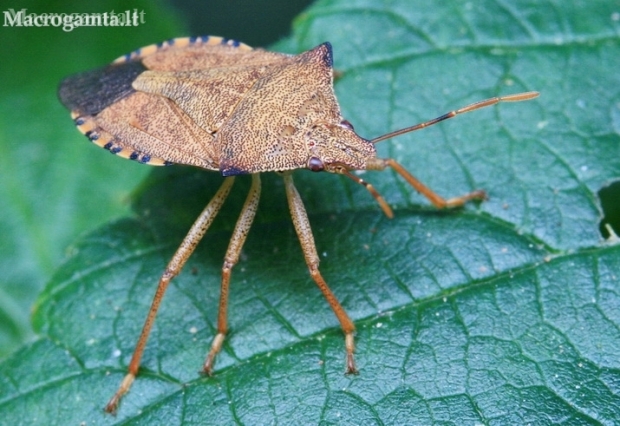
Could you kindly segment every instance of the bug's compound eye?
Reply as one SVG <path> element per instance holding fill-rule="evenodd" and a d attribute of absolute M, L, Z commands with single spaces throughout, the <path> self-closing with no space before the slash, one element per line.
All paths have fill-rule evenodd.
<path fill-rule="evenodd" d="M 352 124 L 347 120 L 342 120 L 340 124 L 341 127 L 351 130 L 354 130 L 354 128 Z"/>
<path fill-rule="evenodd" d="M 311 157 L 308 162 L 308 167 L 311 171 L 316 172 L 323 171 L 324 169 L 324 165 L 322 161 L 319 158 L 315 157 Z"/>

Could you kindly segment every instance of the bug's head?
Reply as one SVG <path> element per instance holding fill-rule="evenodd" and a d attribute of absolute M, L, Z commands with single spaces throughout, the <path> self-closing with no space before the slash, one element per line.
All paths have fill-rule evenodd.
<path fill-rule="evenodd" d="M 538 97 L 539 92 L 525 92 L 507 96 L 490 98 L 447 113 L 428 121 L 388 133 L 370 140 L 365 139 L 357 135 L 348 121 L 343 120 L 336 124 L 323 123 L 314 125 L 306 134 L 306 143 L 310 153 L 307 168 L 313 171 L 326 171 L 342 174 L 365 186 L 378 202 L 388 218 L 393 216 L 392 210 L 373 186 L 358 176 L 350 172 L 356 170 L 383 170 L 387 167 L 391 168 L 404 178 L 411 186 L 426 196 L 438 207 L 452 207 L 461 205 L 468 200 L 475 199 L 481 200 L 486 198 L 485 192 L 478 190 L 454 199 L 444 200 L 428 189 L 395 160 L 377 158 L 375 144 L 384 140 L 430 126 L 464 113 L 493 105 L 502 102 L 513 102 L 529 100 Z"/>
<path fill-rule="evenodd" d="M 365 169 L 367 161 L 371 158 L 376 157 L 376 150 L 374 144 L 356 134 L 352 125 L 346 120 L 342 120 L 338 124 L 324 123 L 315 124 L 305 133 L 305 142 L 310 154 L 307 165 L 308 169 L 315 172 L 324 171 L 335 173 L 343 173 L 343 171 Z"/>

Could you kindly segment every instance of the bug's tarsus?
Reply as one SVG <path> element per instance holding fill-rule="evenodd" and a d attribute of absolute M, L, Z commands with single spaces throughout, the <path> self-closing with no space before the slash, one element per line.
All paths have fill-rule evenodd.
<path fill-rule="evenodd" d="M 323 294 L 339 321 L 342 329 L 345 335 L 346 357 L 346 374 L 357 374 L 358 371 L 355 365 L 354 358 L 354 335 L 355 327 L 353 322 L 349 317 L 323 278 L 319 270 L 319 259 L 307 214 L 302 200 L 294 185 L 291 172 L 285 172 L 283 175 L 288 203 L 293 223 L 301 245 L 305 260 L 311 276 Z"/>
<path fill-rule="evenodd" d="M 232 269 L 238 262 L 243 245 L 244 244 L 257 210 L 260 198 L 261 190 L 261 182 L 259 174 L 252 174 L 252 184 L 236 224 L 229 243 L 222 268 L 222 276 L 217 329 L 218 332 L 214 338 L 210 349 L 203 365 L 203 374 L 212 375 L 215 360 L 217 355 L 220 351 L 227 332 L 227 310 L 230 278 Z"/>
<path fill-rule="evenodd" d="M 533 99 L 539 96 L 539 92 L 532 91 L 499 97 L 494 97 L 471 104 L 456 110 L 451 111 L 438 117 L 419 124 L 391 132 L 373 139 L 369 142 L 377 143 L 390 138 L 425 128 L 464 113 L 469 112 L 496 104 L 500 102 L 515 102 Z"/>
<path fill-rule="evenodd" d="M 356 367 L 353 355 L 355 349 L 354 340 L 354 336 L 352 332 L 345 335 L 345 346 L 347 354 L 346 355 L 346 367 L 345 374 L 352 374 L 356 375 L 360 373 L 359 372 Z"/>
<path fill-rule="evenodd" d="M 168 264 L 160 280 L 148 314 L 128 368 L 128 372 L 115 394 L 106 405 L 104 410 L 109 413 L 115 413 L 124 394 L 128 392 L 140 366 L 140 361 L 159 307 L 169 283 L 180 271 L 213 221 L 227 197 L 234 182 L 234 176 L 225 179 L 215 195 L 201 213 L 192 226 L 190 230 Z"/>
<path fill-rule="evenodd" d="M 222 332 L 218 332 L 212 342 L 210 349 L 207 355 L 201 371 L 198 373 L 210 376 L 212 376 L 215 362 L 215 358 L 220 351 L 222 346 L 225 339 L 226 331 Z M 220 311 L 222 309 L 220 304 Z"/>
<path fill-rule="evenodd" d="M 104 409 L 106 412 L 115 415 L 117 411 L 118 406 L 123 395 L 128 391 L 132 384 L 135 379 L 135 373 L 127 373 L 124 377 L 119 388 L 113 396 L 106 405 Z"/>

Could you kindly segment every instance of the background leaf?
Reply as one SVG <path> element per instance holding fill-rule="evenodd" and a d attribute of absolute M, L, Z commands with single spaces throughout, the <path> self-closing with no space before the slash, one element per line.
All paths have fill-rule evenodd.
<path fill-rule="evenodd" d="M 138 45 L 151 43 L 153 38 L 166 39 L 179 33 L 180 29 L 169 10 L 153 2 L 134 1 L 132 6 L 146 13 L 148 25 L 135 27 L 85 27 L 66 32 L 56 27 L 20 27 L 0 26 L 0 55 L 4 60 L 0 70 L 0 145 L 2 152 L 0 160 L 0 267 L 4 272 L 0 280 L 0 358 L 33 334 L 28 321 L 29 309 L 37 294 L 63 259 L 66 247 L 81 233 L 114 218 L 130 214 L 129 193 L 142 180 L 149 170 L 136 164 L 123 164 L 111 156 L 98 156 L 96 150 L 81 149 L 66 111 L 59 102 L 56 93 L 60 79 L 72 73 L 101 65 Z M 54 2 L 22 1 L 2 11 L 26 9 L 28 13 L 82 13 L 120 11 L 128 10 L 127 2 L 113 1 L 102 2 L 96 7 L 76 1 Z"/>
<path fill-rule="evenodd" d="M 601 214 L 597 191 L 619 176 L 620 150 L 617 119 L 620 115 L 618 13 L 609 2 L 563 5 L 517 1 L 510 5 L 491 1 L 444 5 L 408 1 L 376 2 L 319 2 L 296 20 L 293 36 L 278 47 L 296 53 L 329 39 L 335 47 L 335 67 L 344 74 L 336 86 L 343 113 L 361 135 L 370 137 L 423 120 L 485 97 L 538 89 L 543 95 L 533 102 L 495 107 L 381 144 L 381 156 L 393 156 L 442 195 L 456 195 L 480 187 L 490 192 L 490 201 L 453 212 L 436 212 L 391 172 L 364 174 L 397 209 L 394 221 L 385 219 L 364 189 L 338 177 L 301 171 L 294 176 L 310 213 L 326 279 L 357 324 L 359 376 L 343 376 L 343 339 L 332 314 L 310 281 L 286 209 L 282 185 L 278 176 L 266 175 L 260 213 L 233 278 L 230 305 L 230 336 L 218 361 L 216 378 L 201 378 L 196 374 L 214 331 L 222 255 L 248 182 L 242 178 L 214 227 L 167 294 L 144 357 L 142 371 L 116 418 L 103 416 L 100 409 L 122 379 L 159 275 L 187 227 L 221 182 L 217 175 L 181 167 L 153 170 L 134 195 L 134 217 L 113 221 L 78 240 L 40 297 L 33 320 L 39 337 L 0 364 L 0 408 L 9 424 L 63 423 L 204 424 L 332 423 L 337 424 L 614 424 L 619 417 L 620 318 L 619 245 L 602 241 L 597 227 Z"/>

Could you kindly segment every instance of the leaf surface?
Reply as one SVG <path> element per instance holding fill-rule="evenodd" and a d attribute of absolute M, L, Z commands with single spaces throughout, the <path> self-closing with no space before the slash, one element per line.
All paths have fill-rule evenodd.
<path fill-rule="evenodd" d="M 123 377 L 160 273 L 191 223 L 221 182 L 217 175 L 181 167 L 154 170 L 135 193 L 134 216 L 110 222 L 75 242 L 68 261 L 58 270 L 39 298 L 33 322 L 40 337 L 0 364 L 0 409 L 9 423 L 172 424 L 614 424 L 620 416 L 620 245 L 602 241 L 597 227 L 601 214 L 597 191 L 617 177 L 620 165 L 619 23 L 613 6 L 601 0 L 577 6 L 544 3 L 487 1 L 455 5 L 408 1 L 376 2 L 320 1 L 297 19 L 292 36 L 279 47 L 296 53 L 328 40 L 334 45 L 335 66 L 343 75 L 335 85 L 344 115 L 367 138 L 422 121 L 486 97 L 533 90 L 543 93 L 538 100 L 489 108 L 379 145 L 380 155 L 394 157 L 441 195 L 452 196 L 485 187 L 491 200 L 456 211 L 438 212 L 390 171 L 363 174 L 395 208 L 395 219 L 385 219 L 368 193 L 345 178 L 299 171 L 294 177 L 307 207 L 322 261 L 320 270 L 356 324 L 358 376 L 344 376 L 344 341 L 334 316 L 308 276 L 287 210 L 280 177 L 265 174 L 260 212 L 233 277 L 229 310 L 230 333 L 212 379 L 197 374 L 215 329 L 220 270 L 232 227 L 248 186 L 248 179 L 239 179 L 222 214 L 167 293 L 145 352 L 141 372 L 116 417 L 104 416 L 100 410 Z"/>

